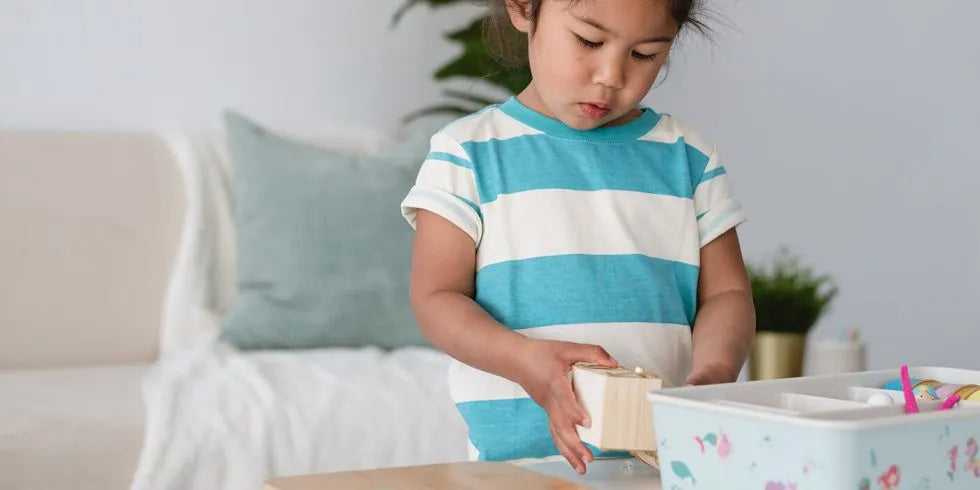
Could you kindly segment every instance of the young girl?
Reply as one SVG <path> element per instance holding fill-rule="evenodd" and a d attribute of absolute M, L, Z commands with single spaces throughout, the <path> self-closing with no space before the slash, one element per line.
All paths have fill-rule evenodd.
<path fill-rule="evenodd" d="M 733 199 L 725 171 L 713 146 L 673 117 L 638 105 L 654 82 L 678 33 L 687 26 L 699 26 L 696 0 L 500 0 L 510 24 L 526 37 L 532 82 L 514 98 L 451 123 L 431 138 L 431 150 L 401 209 L 416 231 L 410 296 L 423 334 L 455 359 L 449 374 L 451 394 L 469 429 L 471 457 L 482 460 L 506 460 L 563 455 L 580 474 L 599 452 L 578 439 L 576 424 L 588 427 L 591 421 L 574 396 L 567 373 L 578 362 L 644 367 L 663 376 L 666 385 L 699 384 L 735 381 L 754 333 L 754 312 L 735 227 L 745 219 L 741 206 Z"/>

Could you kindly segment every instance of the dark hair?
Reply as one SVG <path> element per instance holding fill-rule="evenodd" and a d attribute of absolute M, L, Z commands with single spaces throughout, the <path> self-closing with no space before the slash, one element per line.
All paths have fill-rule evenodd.
<path fill-rule="evenodd" d="M 489 14 L 484 25 L 484 40 L 489 49 L 490 54 L 503 66 L 524 66 L 527 62 L 527 36 L 515 29 L 511 23 L 507 9 L 510 4 L 527 11 L 533 34 L 540 12 L 541 6 L 544 0 L 490 0 L 489 5 Z M 709 38 L 711 30 L 702 18 L 707 16 L 702 0 L 666 0 L 668 4 L 671 14 L 677 25 L 679 33 L 687 29 L 693 29 Z M 567 0 L 573 4 L 580 0 Z"/>

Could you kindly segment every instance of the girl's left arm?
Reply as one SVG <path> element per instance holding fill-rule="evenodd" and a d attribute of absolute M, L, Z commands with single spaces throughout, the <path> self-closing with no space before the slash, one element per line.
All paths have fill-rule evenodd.
<path fill-rule="evenodd" d="M 693 330 L 693 349 L 692 372 L 684 384 L 700 385 L 735 381 L 745 361 L 755 334 L 755 314 L 749 280 L 747 276 L 736 231 L 734 227 L 702 247 L 700 255 L 701 265 L 698 289 L 698 309 Z"/>

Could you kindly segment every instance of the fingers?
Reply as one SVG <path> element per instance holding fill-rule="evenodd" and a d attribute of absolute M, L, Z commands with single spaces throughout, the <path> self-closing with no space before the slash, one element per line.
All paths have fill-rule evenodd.
<path fill-rule="evenodd" d="M 567 361 L 571 364 L 578 362 L 589 362 L 598 364 L 607 367 L 617 367 L 620 365 L 603 348 L 597 345 L 585 344 L 580 344 L 570 343 L 574 347 L 568 350 Z"/>
<path fill-rule="evenodd" d="M 572 388 L 570 380 L 566 378 L 556 379 L 551 389 L 552 395 L 559 408 L 571 422 L 576 423 L 587 428 L 591 427 L 591 420 L 584 408 L 576 397 Z"/>
<path fill-rule="evenodd" d="M 551 433 L 556 446 L 564 457 L 579 474 L 584 474 L 586 471 L 586 463 L 591 463 L 593 460 L 593 455 L 584 445 L 579 439 L 571 423 L 551 423 Z"/>
<path fill-rule="evenodd" d="M 576 472 L 580 474 L 584 474 L 584 469 L 585 463 L 570 450 L 560 435 L 555 430 L 554 426 L 551 426 L 551 434 L 556 447 L 560 453 L 569 463 Z"/>
<path fill-rule="evenodd" d="M 581 425 L 587 426 L 592 423 L 575 397 L 570 382 L 567 378 L 561 378 L 551 385 L 552 402 L 548 411 L 551 432 L 557 448 L 574 469 L 581 474 L 585 474 L 585 463 L 593 462 L 593 455 L 584 445 L 579 438 L 575 425 L 576 421 L 580 421 Z"/>

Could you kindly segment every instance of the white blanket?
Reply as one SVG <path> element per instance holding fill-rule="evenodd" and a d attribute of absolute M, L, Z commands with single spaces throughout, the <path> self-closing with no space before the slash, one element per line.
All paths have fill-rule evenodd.
<path fill-rule="evenodd" d="M 132 490 L 258 489 L 268 477 L 357 469 L 466 460 L 466 427 L 450 399 L 445 379 L 450 358 L 427 348 L 408 348 L 387 352 L 375 348 L 241 353 L 220 344 L 171 356 L 157 365 L 145 381 L 144 394 L 148 409 L 146 438 Z"/>
<path fill-rule="evenodd" d="M 223 135 L 217 132 L 174 131 L 161 135 L 168 145 L 181 172 L 186 196 L 186 208 L 182 235 L 164 300 L 161 335 L 161 356 L 166 357 L 187 348 L 211 342 L 217 335 L 222 317 L 232 303 L 236 284 L 234 220 L 234 170 L 228 157 Z"/>

